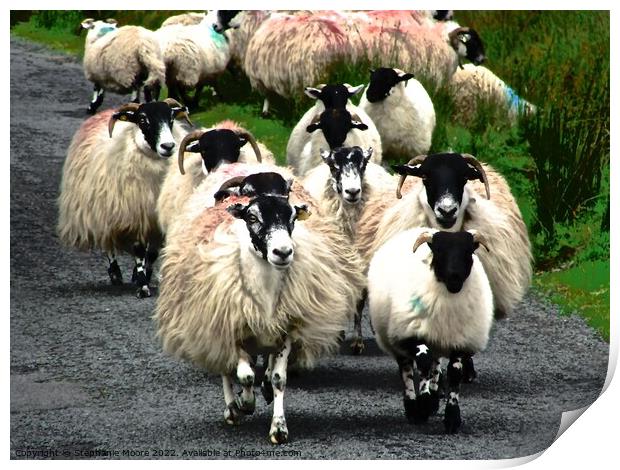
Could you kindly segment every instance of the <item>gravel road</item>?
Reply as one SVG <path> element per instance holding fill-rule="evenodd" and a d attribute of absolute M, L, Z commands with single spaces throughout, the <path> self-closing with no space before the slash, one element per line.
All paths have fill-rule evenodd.
<path fill-rule="evenodd" d="M 11 411 L 11 458 L 246 457 L 356 459 L 360 458 L 493 459 L 525 456 L 547 448 L 556 434 L 562 412 L 582 407 L 594 401 L 605 383 L 609 346 L 578 317 L 559 317 L 556 308 L 529 296 L 512 319 L 496 323 L 488 350 L 475 358 L 479 375 L 476 383 L 462 387 L 461 401 L 464 422 L 460 435 L 445 435 L 439 415 L 420 427 L 408 425 L 403 415 L 401 386 L 395 363 L 378 349 L 369 329 L 365 327 L 367 351 L 361 358 L 349 355 L 345 346 L 339 356 L 324 359 L 315 370 L 290 377 L 285 400 L 291 443 L 275 448 L 267 439 L 271 412 L 259 395 L 256 414 L 234 429 L 223 424 L 224 404 L 220 378 L 177 362 L 161 353 L 150 318 L 157 298 L 137 300 L 132 286 L 110 287 L 105 262 L 99 253 L 83 254 L 61 248 L 55 235 L 56 201 L 64 157 L 73 133 L 84 118 L 91 88 L 83 77 L 81 65 L 71 58 L 11 37 L 11 120 L 10 191 L 11 238 L 10 267 Z M 127 257 L 120 258 L 126 280 L 130 277 L 131 260 Z M 122 96 L 107 96 L 104 108 L 122 103 Z"/>

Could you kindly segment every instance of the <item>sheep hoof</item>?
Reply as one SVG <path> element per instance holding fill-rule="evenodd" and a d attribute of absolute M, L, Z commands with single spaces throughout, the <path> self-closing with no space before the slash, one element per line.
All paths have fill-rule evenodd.
<path fill-rule="evenodd" d="M 346 334 L 344 330 L 341 330 L 339 334 L 339 340 L 340 342 L 344 342 L 345 338 L 346 338 Z"/>
<path fill-rule="evenodd" d="M 86 109 L 87 114 L 92 115 L 96 114 L 97 108 L 97 106 L 93 106 L 92 104 L 88 106 L 87 111 Z"/>
<path fill-rule="evenodd" d="M 117 262 L 113 261 L 110 265 L 108 269 L 108 272 L 110 279 L 112 285 L 122 285 L 123 283 L 122 272 L 121 274 L 120 268 Z"/>
<path fill-rule="evenodd" d="M 431 391 L 430 394 L 430 415 L 433 415 L 437 413 L 439 409 L 440 399 L 438 391 Z"/>
<path fill-rule="evenodd" d="M 274 398 L 274 391 L 271 382 L 264 380 L 263 381 L 261 385 L 261 391 L 264 398 L 267 404 L 269 404 L 273 402 Z"/>
<path fill-rule="evenodd" d="M 353 355 L 360 355 L 363 353 L 365 346 L 363 341 L 361 338 L 357 338 L 350 344 L 351 350 Z"/>
<path fill-rule="evenodd" d="M 269 116 L 269 112 L 265 111 L 264 110 L 261 114 L 262 118 L 268 118 Z"/>
<path fill-rule="evenodd" d="M 429 417 L 433 414 L 433 409 L 434 405 L 433 400 L 431 393 L 427 392 L 421 394 L 417 396 L 416 405 L 414 415 L 414 423 L 418 424 L 427 422 Z"/>
<path fill-rule="evenodd" d="M 404 399 L 404 403 L 405 415 L 407 419 L 407 420 L 410 424 L 414 424 L 415 420 L 416 406 L 416 400 L 405 397 Z"/>
<path fill-rule="evenodd" d="M 242 412 L 245 415 L 250 415 L 254 413 L 255 409 L 256 399 L 255 401 L 255 396 L 253 395 L 251 400 L 247 401 L 244 401 L 241 396 L 238 397 L 236 401 L 237 407 L 241 413 Z"/>
<path fill-rule="evenodd" d="M 141 299 L 144 298 L 151 297 L 151 293 L 149 288 L 146 284 L 138 289 L 136 294 L 137 298 Z"/>
<path fill-rule="evenodd" d="M 233 402 L 229 404 L 224 413 L 224 417 L 226 424 L 233 425 L 239 425 L 241 421 L 242 417 L 242 413 L 239 409 L 237 404 L 234 400 Z"/>
<path fill-rule="evenodd" d="M 447 403 L 445 411 L 444 422 L 446 433 L 451 434 L 457 433 L 458 429 L 460 428 L 461 422 L 460 408 L 458 404 Z"/>
<path fill-rule="evenodd" d="M 272 444 L 285 444 L 288 440 L 288 431 L 284 417 L 279 418 L 274 418 L 271 428 L 269 436 Z"/>
<path fill-rule="evenodd" d="M 472 357 L 468 357 L 464 360 L 463 369 L 463 380 L 462 378 L 463 383 L 472 383 L 477 376 L 477 372 L 475 371 L 473 359 Z"/>

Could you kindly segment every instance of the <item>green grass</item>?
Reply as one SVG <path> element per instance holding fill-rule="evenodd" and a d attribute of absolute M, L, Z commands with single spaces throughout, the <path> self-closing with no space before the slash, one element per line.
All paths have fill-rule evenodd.
<path fill-rule="evenodd" d="M 83 57 L 85 35 L 80 36 L 64 28 L 45 29 L 37 26 L 32 18 L 27 22 L 20 22 L 11 28 L 11 34 L 26 39 L 44 44 L 54 50 L 75 55 L 79 57 Z"/>
<path fill-rule="evenodd" d="M 588 324 L 599 332 L 605 340 L 609 342 L 610 328 L 610 261 L 594 261 L 584 262 L 572 268 L 563 271 L 542 273 L 535 276 L 534 281 L 534 287 L 552 302 L 560 306 L 562 314 L 568 315 L 576 313 L 585 318 Z"/>

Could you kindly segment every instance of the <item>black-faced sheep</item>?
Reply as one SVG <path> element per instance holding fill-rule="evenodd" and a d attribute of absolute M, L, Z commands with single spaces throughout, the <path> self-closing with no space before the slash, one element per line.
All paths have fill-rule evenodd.
<path fill-rule="evenodd" d="M 187 118 L 187 109 L 171 98 L 164 102 L 130 103 L 118 109 L 103 112 L 85 121 L 73 137 L 64 165 L 58 202 L 59 212 L 57 231 L 62 244 L 81 250 L 98 248 L 107 252 L 110 259 L 108 271 L 112 284 L 122 284 L 122 275 L 114 255 L 121 251 L 127 251 L 135 255 L 134 279 L 139 287 L 138 297 L 150 296 L 149 283 L 152 263 L 156 260 L 161 238 L 157 218 L 156 203 L 168 164 L 167 159 L 174 155 L 175 147 L 187 130 L 174 122 L 181 117 Z"/>
<path fill-rule="evenodd" d="M 493 296 L 483 265 L 477 256 L 482 250 L 476 251 L 481 244 L 493 249 L 477 231 L 463 232 L 443 232 L 424 227 L 405 230 L 391 238 L 377 250 L 371 261 L 368 274 L 369 312 L 379 346 L 397 360 L 404 385 L 404 408 L 407 419 L 414 423 L 425 422 L 439 407 L 440 357 L 449 357 L 447 372 L 449 390 L 444 417 L 445 431 L 452 433 L 457 431 L 461 423 L 459 400 L 460 383 L 464 380 L 465 361 L 475 353 L 486 348 L 493 319 Z M 419 392 L 414 389 L 414 363 L 420 375 Z"/>
<path fill-rule="evenodd" d="M 288 430 L 284 414 L 284 395 L 289 355 L 293 352 L 300 367 L 310 367 L 320 356 L 337 350 L 339 333 L 347 321 L 364 282 L 357 268 L 357 255 L 342 235 L 325 217 L 312 217 L 302 223 L 298 222 L 307 216 L 308 207 L 302 201 L 313 207 L 310 197 L 295 183 L 288 198 L 280 195 L 257 195 L 251 198 L 232 195 L 223 202 L 215 204 L 213 196 L 226 184 L 220 180 L 224 172 L 230 177 L 246 176 L 260 165 L 233 163 L 209 176 L 193 194 L 169 234 L 163 257 L 161 286 L 155 317 L 165 351 L 222 376 L 225 402 L 224 419 L 229 424 L 237 424 L 243 415 L 255 410 L 254 379 L 251 356 L 258 354 L 270 354 L 263 389 L 266 399 L 275 401 L 269 436 L 271 442 L 279 444 L 288 441 Z M 233 391 L 234 375 L 244 388 L 237 398 Z M 279 172 L 279 167 L 272 166 L 268 171 Z"/>

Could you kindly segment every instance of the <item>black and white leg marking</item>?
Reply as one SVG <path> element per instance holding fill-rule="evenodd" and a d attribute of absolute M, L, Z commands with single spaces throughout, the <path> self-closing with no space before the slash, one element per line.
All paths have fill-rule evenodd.
<path fill-rule="evenodd" d="M 416 423 L 416 396 L 414 380 L 414 367 L 412 358 L 400 357 L 397 360 L 401 377 L 404 387 L 404 391 L 403 400 L 405 415 L 409 423 Z"/>
<path fill-rule="evenodd" d="M 232 376 L 222 375 L 224 398 L 226 406 L 224 413 L 225 422 L 230 425 L 238 425 L 240 422 L 242 417 L 242 413 L 238 406 L 234 393 Z"/>
<path fill-rule="evenodd" d="M 248 354 L 244 351 L 240 350 L 239 355 L 239 359 L 236 370 L 237 378 L 242 387 L 242 391 L 237 398 L 237 404 L 239 409 L 245 414 L 252 414 L 255 409 L 255 395 L 253 390 L 255 375 L 252 365 L 252 360 Z"/>
<path fill-rule="evenodd" d="M 463 379 L 463 354 L 454 352 L 450 356 L 447 373 L 449 392 L 446 404 L 444 419 L 445 429 L 447 433 L 456 433 L 461 425 L 461 419 L 459 403 L 459 399 L 460 385 Z"/>
<path fill-rule="evenodd" d="M 269 436 L 272 444 L 281 444 L 288 441 L 288 431 L 284 414 L 284 393 L 286 385 L 288 358 L 291 351 L 291 340 L 287 337 L 281 350 L 275 354 L 273 369 L 271 377 L 271 381 L 274 393 L 273 414 Z"/>
<path fill-rule="evenodd" d="M 362 316 L 367 297 L 367 291 L 365 288 L 360 299 L 357 304 L 357 308 L 354 319 L 354 335 L 353 340 L 351 344 L 351 350 L 354 355 L 361 355 L 364 349 L 364 344 L 362 334 Z"/>
<path fill-rule="evenodd" d="M 265 98 L 264 101 L 262 111 L 262 117 L 268 117 L 269 113 L 269 102 L 267 98 Z"/>
<path fill-rule="evenodd" d="M 130 101 L 134 103 L 139 103 L 140 101 L 139 94 L 140 96 L 140 88 L 138 87 L 132 91 Z"/>
<path fill-rule="evenodd" d="M 477 376 L 477 372 L 475 371 L 473 358 L 473 354 L 469 353 L 465 353 L 463 356 L 463 383 L 472 383 Z"/>
<path fill-rule="evenodd" d="M 135 262 L 134 272 L 132 278 L 138 287 L 137 296 L 139 298 L 151 297 L 151 293 L 148 285 L 148 281 L 146 273 L 146 250 L 143 244 L 139 242 L 136 242 L 133 247 L 133 251 Z"/>
<path fill-rule="evenodd" d="M 103 101 L 104 95 L 104 90 L 95 83 L 93 91 L 93 95 L 87 111 L 90 114 L 95 114 L 97 110 L 101 105 Z"/>
<path fill-rule="evenodd" d="M 431 414 L 435 414 L 439 408 L 440 395 L 441 369 L 441 364 L 438 359 L 434 359 L 431 370 L 431 375 L 429 384 L 429 388 L 431 397 Z"/>
<path fill-rule="evenodd" d="M 146 254 L 145 272 L 148 285 L 149 283 L 150 285 L 153 271 L 153 266 L 158 258 L 159 252 L 158 248 L 154 247 L 149 243 Z"/>
<path fill-rule="evenodd" d="M 110 279 L 112 285 L 122 285 L 123 283 L 122 273 L 119 266 L 114 252 L 107 253 L 107 257 L 109 264 L 108 268 L 108 272 Z"/>
<path fill-rule="evenodd" d="M 430 388 L 432 367 L 434 361 L 430 350 L 423 340 L 415 338 L 408 338 L 400 342 L 399 347 L 407 352 L 407 356 L 413 360 L 420 376 L 419 390 L 416 396 L 416 402 L 413 416 L 410 422 L 419 423 L 426 422 L 433 411 L 434 403 Z"/>
<path fill-rule="evenodd" d="M 261 391 L 264 398 L 268 405 L 274 401 L 274 392 L 273 387 L 271 381 L 271 377 L 274 366 L 275 358 L 275 354 L 271 354 L 263 357 L 263 365 L 265 369 L 263 380 L 261 386 Z"/>

